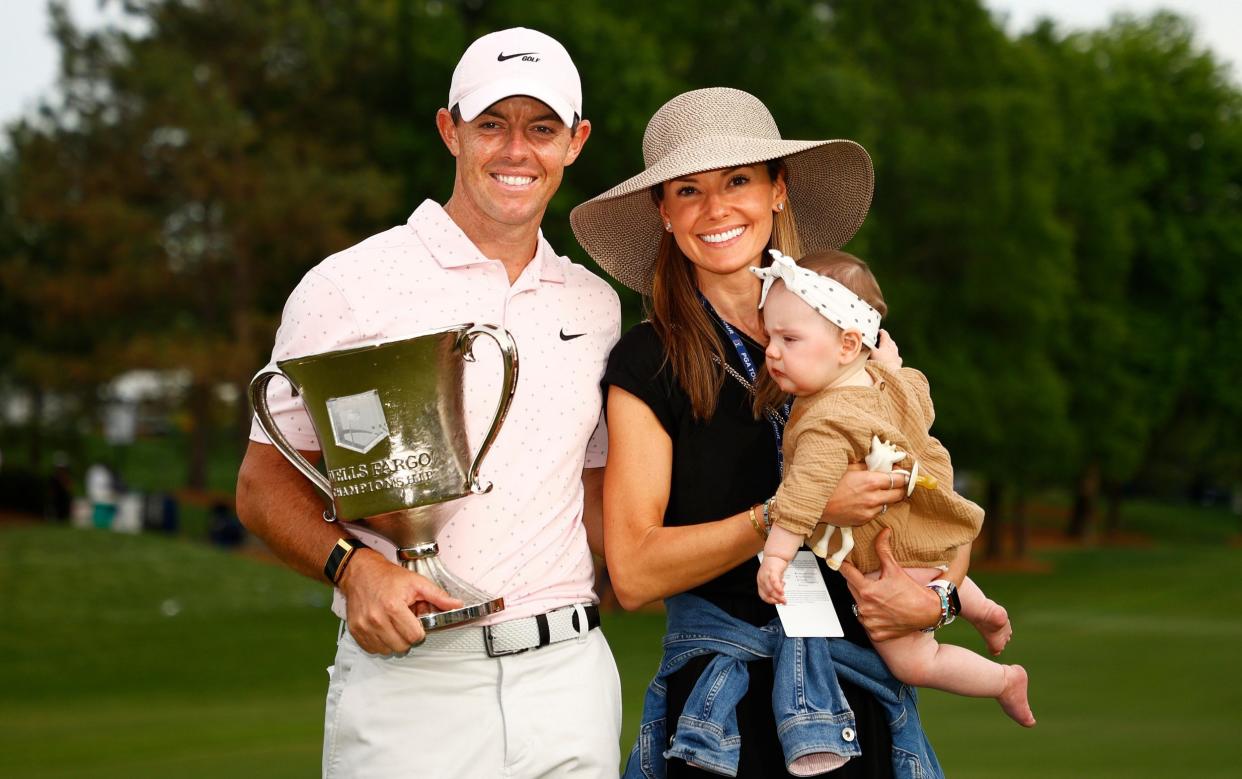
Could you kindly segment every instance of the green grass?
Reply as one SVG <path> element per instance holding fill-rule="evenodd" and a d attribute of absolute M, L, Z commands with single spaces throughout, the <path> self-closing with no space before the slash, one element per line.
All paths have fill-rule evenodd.
<path fill-rule="evenodd" d="M 203 545 L 157 537 L 130 537 L 91 531 L 26 527 L 0 529 L 0 691 L 0 777 L 210 777 L 227 776 L 303 777 L 316 774 L 325 669 L 331 662 L 336 623 L 327 610 L 328 589 L 274 566 L 223 553 Z"/>
<path fill-rule="evenodd" d="M 0 777 L 306 777 L 318 773 L 323 697 L 336 624 L 327 609 L 328 590 L 276 566 L 180 540 L 30 526 L 0 527 Z M 1232 673 L 1233 643 L 1242 637 L 1242 594 L 1236 584 L 1241 550 L 1226 543 L 1238 524 L 1227 514 L 1142 505 L 1135 525 L 1178 528 L 1173 541 L 1138 548 L 1065 550 L 1040 554 L 1054 568 L 1051 574 L 979 572 L 976 579 L 1011 611 L 1017 631 L 1006 657 L 1028 666 L 1039 727 L 1027 732 L 1008 721 L 993 702 L 923 692 L 923 720 L 950 777 L 1234 777 L 1233 746 L 1242 723 L 1242 689 Z M 624 755 L 636 729 L 643 690 L 658 661 L 662 617 L 657 614 L 607 614 L 604 627 L 621 668 L 625 705 Z M 967 625 L 958 624 L 943 636 L 977 649 L 982 644 Z"/>
<path fill-rule="evenodd" d="M 1009 608 L 1016 634 L 1005 659 L 1025 665 L 1031 675 L 1031 700 L 1040 725 L 1027 732 L 1008 722 L 994 703 L 924 692 L 921 709 L 929 735 L 953 777 L 1043 777 L 1236 776 L 1237 768 L 1228 757 L 1242 721 L 1242 690 L 1230 670 L 1235 641 L 1242 638 L 1242 596 L 1233 582 L 1239 569 L 1240 550 L 1217 545 L 1075 550 L 1047 555 L 1056 567 L 1052 575 L 981 575 L 977 578 L 990 594 Z M 953 640 L 978 650 L 983 645 L 968 626 L 953 626 Z"/>

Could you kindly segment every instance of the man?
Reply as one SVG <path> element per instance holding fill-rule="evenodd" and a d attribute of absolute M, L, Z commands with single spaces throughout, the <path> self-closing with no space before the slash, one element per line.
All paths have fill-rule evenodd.
<path fill-rule="evenodd" d="M 454 71 L 448 105 L 435 116 L 439 133 L 457 165 L 452 196 L 443 207 L 425 200 L 403 224 L 332 256 L 308 273 L 287 301 L 273 354 L 274 360 L 401 338 L 465 322 L 493 323 L 510 331 L 519 349 L 520 377 L 509 415 L 482 468 L 494 490 L 443 505 L 452 516 L 439 538 L 441 560 L 451 571 L 482 590 L 505 597 L 506 609 L 476 624 L 425 634 L 412 608 L 446 609 L 460 605 L 428 580 L 393 563 L 393 546 L 362 529 L 325 523 L 321 500 L 256 427 L 238 478 L 238 515 L 296 571 L 337 584 L 335 611 L 345 619 L 326 701 L 324 776 L 449 777 L 616 776 L 621 696 L 615 664 L 598 626 L 591 548 L 599 549 L 599 507 L 606 442 L 598 382 L 620 326 L 618 298 L 605 282 L 553 252 L 538 229 L 547 204 L 590 135 L 590 123 L 581 117 L 581 80 L 561 44 L 537 31 L 518 28 L 485 35 L 470 46 Z M 491 419 L 499 392 L 502 360 L 483 340 L 465 374 L 466 426 L 476 442 Z M 314 463 L 319 444 L 299 401 L 275 381 L 268 398 L 283 434 Z M 350 531 L 366 544 L 347 556 L 338 544 Z"/>

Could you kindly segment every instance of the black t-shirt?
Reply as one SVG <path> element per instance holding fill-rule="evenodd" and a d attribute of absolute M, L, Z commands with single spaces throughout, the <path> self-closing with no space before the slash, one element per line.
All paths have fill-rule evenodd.
<path fill-rule="evenodd" d="M 726 375 L 714 416 L 707 422 L 694 420 L 689 397 L 674 378 L 661 339 L 650 322 L 642 322 L 626 333 L 612 350 L 602 384 L 620 387 L 647 403 L 673 441 L 673 460 L 669 499 L 664 518 L 665 526 L 691 525 L 729 517 L 772 497 L 779 484 L 775 437 L 769 420 L 753 418 L 751 394 L 734 378 Z M 761 626 L 777 616 L 774 607 L 760 601 L 757 594 L 758 559 L 752 559 L 691 590 L 735 616 Z M 853 601 L 843 578 L 819 561 L 847 638 L 869 648 L 870 642 L 850 610 Z M 764 347 L 739 332 L 758 374 L 764 368 Z M 732 343 L 717 325 L 728 363 L 743 376 L 747 375 Z"/>
<path fill-rule="evenodd" d="M 776 445 L 771 423 L 755 420 L 751 411 L 752 396 L 736 379 L 726 376 L 715 413 L 709 422 L 694 420 L 689 397 L 675 380 L 659 337 L 650 322 L 642 322 L 623 336 L 612 351 L 603 379 L 604 385 L 615 385 L 635 395 L 649 406 L 673 441 L 673 460 L 669 499 L 664 518 L 665 526 L 691 525 L 725 518 L 764 501 L 773 496 L 780 481 L 775 457 Z M 724 607 L 721 600 L 741 596 L 756 601 L 755 577 L 759 564 L 752 560 L 690 591 Z M 731 343 L 727 342 L 726 358 L 741 375 L 747 375 Z M 758 357 L 757 369 L 762 369 L 763 348 L 752 342 L 746 344 L 753 358 Z"/>
<path fill-rule="evenodd" d="M 779 484 L 775 437 L 768 419 L 754 419 L 751 394 L 734 378 L 726 375 L 714 416 L 706 422 L 694 420 L 689 397 L 674 377 L 661 339 L 650 322 L 642 322 L 627 332 L 613 349 L 601 384 L 626 390 L 646 403 L 673 441 L 673 458 L 669 500 L 664 519 L 665 526 L 698 524 L 730 517 L 772 496 Z M 776 765 L 784 769 L 771 711 L 771 668 L 751 667 L 751 686 L 738 712 L 743 744 L 739 776 L 775 776 Z M 890 736 L 881 704 L 857 688 L 841 685 L 855 713 L 862 755 L 826 777 L 891 777 Z M 757 589 L 758 560 L 753 558 L 690 591 L 753 625 L 764 625 L 776 617 L 776 608 L 759 600 Z M 848 641 L 870 648 L 870 641 L 850 609 L 853 600 L 843 577 L 818 561 Z M 708 658 L 699 658 L 669 680 L 669 721 L 674 721 Z M 728 363 L 743 376 L 747 375 L 731 341 L 717 323 L 717 329 Z M 757 372 L 763 370 L 765 348 L 739 332 Z M 698 771 L 676 761 L 669 761 L 669 777 L 699 775 Z"/>

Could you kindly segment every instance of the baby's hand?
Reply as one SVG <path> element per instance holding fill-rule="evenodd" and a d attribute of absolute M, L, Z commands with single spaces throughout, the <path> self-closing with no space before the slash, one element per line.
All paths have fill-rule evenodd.
<path fill-rule="evenodd" d="M 877 348 L 871 351 L 870 359 L 891 370 L 896 370 L 902 367 L 902 360 L 900 356 L 898 347 L 886 330 L 880 329 L 879 334 Z"/>
<path fill-rule="evenodd" d="M 763 601 L 770 604 L 785 604 L 783 576 L 789 562 L 777 556 L 765 554 L 757 576 L 758 587 L 760 596 Z"/>

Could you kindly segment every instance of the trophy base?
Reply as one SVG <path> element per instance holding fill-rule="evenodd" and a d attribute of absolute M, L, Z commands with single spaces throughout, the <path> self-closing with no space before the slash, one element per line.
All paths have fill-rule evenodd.
<path fill-rule="evenodd" d="M 456 609 L 440 612 L 430 611 L 430 606 L 422 603 L 416 613 L 425 631 L 438 630 L 466 623 L 503 610 L 504 599 L 482 591 L 463 581 L 454 575 L 439 562 L 434 550 L 430 554 L 417 552 L 413 549 L 400 549 L 397 554 L 404 567 L 427 578 L 445 590 L 449 595 L 462 601 L 464 605 Z"/>

